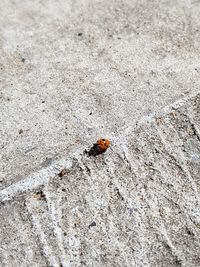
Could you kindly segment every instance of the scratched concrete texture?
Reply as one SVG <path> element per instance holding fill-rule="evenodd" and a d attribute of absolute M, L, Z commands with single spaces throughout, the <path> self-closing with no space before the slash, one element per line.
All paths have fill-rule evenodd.
<path fill-rule="evenodd" d="M 0 193 L 0 266 L 42 266 L 46 267 L 89 266 L 93 267 L 109 266 L 113 267 L 134 266 L 169 266 L 200 267 L 200 78 L 200 5 L 199 1 L 179 0 L 123 0 L 98 1 L 86 0 L 31 0 L 24 1 L 14 0 L 0 0 L 0 7 Z M 105 153 L 96 157 L 88 157 L 84 153 L 100 136 L 110 138 L 112 145 Z"/>

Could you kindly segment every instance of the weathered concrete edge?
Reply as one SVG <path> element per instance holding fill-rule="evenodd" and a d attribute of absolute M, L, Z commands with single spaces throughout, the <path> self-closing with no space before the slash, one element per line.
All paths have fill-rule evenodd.
<path fill-rule="evenodd" d="M 49 179 L 57 175 L 63 168 L 68 169 L 72 168 L 73 164 L 73 159 L 80 161 L 85 147 L 81 146 L 79 150 L 73 151 L 67 155 L 67 159 L 66 157 L 52 163 L 52 165 L 40 170 L 9 186 L 5 188 L 0 191 L 0 202 L 8 201 L 14 198 L 17 194 L 28 191 L 31 191 L 39 187 L 48 183 Z M 120 141 L 123 134 L 123 139 L 127 137 L 130 133 L 135 131 L 135 130 L 143 125 L 147 125 L 155 121 L 155 119 L 159 117 L 169 113 L 179 108 L 184 105 L 189 101 L 196 97 L 200 92 L 196 93 L 193 93 L 184 97 L 179 99 L 173 103 L 164 107 L 160 111 L 152 113 L 148 115 L 143 117 L 137 122 L 125 128 L 121 128 L 117 135 L 113 135 L 112 141 L 118 143 L 116 142 L 122 143 Z"/>

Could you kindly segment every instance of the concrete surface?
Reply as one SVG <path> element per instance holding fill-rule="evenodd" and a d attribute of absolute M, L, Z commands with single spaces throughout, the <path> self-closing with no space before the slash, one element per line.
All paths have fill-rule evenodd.
<path fill-rule="evenodd" d="M 0 189 L 1 210 L 0 259 L 1 266 L 185 266 L 200 266 L 200 214 L 199 210 L 200 140 L 200 81 L 199 77 L 200 65 L 200 19 L 200 3 L 196 1 L 111 1 L 63 1 L 35 1 L 0 0 L 0 53 L 1 57 L 0 118 Z M 82 152 L 101 136 L 111 138 L 112 146 L 106 153 L 95 158 L 88 158 Z M 62 169 L 66 169 L 66 173 L 62 178 L 57 175 Z"/>

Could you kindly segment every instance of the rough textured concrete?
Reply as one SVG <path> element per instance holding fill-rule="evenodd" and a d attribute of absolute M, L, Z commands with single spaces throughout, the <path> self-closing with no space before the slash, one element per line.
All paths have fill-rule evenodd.
<path fill-rule="evenodd" d="M 200 155 L 200 94 L 186 101 L 180 101 L 162 111 L 158 116 L 150 116 L 141 121 L 137 127 L 129 128 L 128 132 L 123 132 L 123 142 L 115 145 L 105 154 L 92 158 L 82 154 L 78 151 L 27 178 L 4 189 L 0 192 L 1 208 L 1 266 L 168 266 L 200 266 L 200 200 L 199 195 L 200 183 L 199 179 L 200 167 L 199 161 Z M 65 175 L 60 178 L 58 174 L 65 168 Z"/>
<path fill-rule="evenodd" d="M 1 87 L 0 92 L 0 188 L 1 211 L 0 254 L 0 266 L 183 266 L 200 266 L 200 214 L 199 210 L 200 142 L 200 98 L 199 94 L 200 48 L 200 5 L 198 1 L 91 1 L 87 0 L 81 1 L 22 1 L 0 0 Z M 95 158 L 89 158 L 82 152 L 101 136 L 110 137 L 113 146 L 106 153 Z M 62 178 L 57 175 L 62 169 L 66 169 L 66 173 Z"/>

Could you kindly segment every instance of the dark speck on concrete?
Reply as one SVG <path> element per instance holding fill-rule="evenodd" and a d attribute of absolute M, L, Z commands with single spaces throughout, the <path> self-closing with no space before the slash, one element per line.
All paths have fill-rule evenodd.
<path fill-rule="evenodd" d="M 96 226 L 96 222 L 94 221 L 87 227 L 90 228 Z"/>
<path fill-rule="evenodd" d="M 63 177 L 67 172 L 67 170 L 66 169 L 62 169 L 58 174 L 59 177 Z M 63 191 L 63 190 L 62 189 L 62 191 Z"/>
<path fill-rule="evenodd" d="M 187 234 L 190 235 L 194 235 L 188 228 L 187 230 Z"/>

